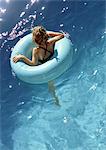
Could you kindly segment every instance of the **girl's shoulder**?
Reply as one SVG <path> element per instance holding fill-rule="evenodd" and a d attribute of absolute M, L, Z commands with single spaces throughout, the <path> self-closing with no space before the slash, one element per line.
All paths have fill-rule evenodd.
<path fill-rule="evenodd" d="M 34 49 L 33 47 L 33 52 L 36 53 L 38 53 L 40 48 L 39 47 L 35 47 Z"/>
<path fill-rule="evenodd" d="M 52 46 L 54 43 L 55 42 L 49 39 L 47 41 L 47 46 Z"/>

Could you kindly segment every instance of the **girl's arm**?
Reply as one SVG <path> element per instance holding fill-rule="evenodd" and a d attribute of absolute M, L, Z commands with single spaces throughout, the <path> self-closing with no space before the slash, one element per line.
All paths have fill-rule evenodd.
<path fill-rule="evenodd" d="M 47 31 L 48 36 L 51 36 L 52 37 L 61 35 L 62 33 L 59 32 Z"/>
<path fill-rule="evenodd" d="M 23 56 L 22 60 L 27 64 L 33 66 L 37 65 L 38 62 L 37 49 L 33 49 L 32 56 L 32 60 L 28 59 L 27 57 Z"/>
<path fill-rule="evenodd" d="M 49 39 L 48 42 L 50 43 L 54 43 L 63 38 L 64 38 L 64 34 L 62 34 L 57 36 L 56 36 Z"/>
<path fill-rule="evenodd" d="M 33 66 L 37 65 L 38 62 L 37 49 L 33 49 L 32 56 L 32 60 L 31 60 L 24 56 L 23 61 L 27 64 Z"/>
<path fill-rule="evenodd" d="M 21 60 L 27 64 L 33 66 L 37 65 L 38 62 L 37 49 L 33 49 L 32 56 L 32 60 L 29 59 L 23 55 L 20 55 L 20 54 L 14 57 L 13 60 L 15 63 L 19 61 L 20 60 Z"/>

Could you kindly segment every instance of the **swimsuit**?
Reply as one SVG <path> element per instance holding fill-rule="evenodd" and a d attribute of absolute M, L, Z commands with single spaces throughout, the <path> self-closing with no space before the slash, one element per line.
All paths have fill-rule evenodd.
<path fill-rule="evenodd" d="M 43 60 L 39 59 L 39 62 L 43 64 L 44 63 L 48 61 L 48 59 L 49 61 L 52 56 L 53 56 L 54 52 L 54 44 L 53 47 L 53 52 L 52 52 L 48 50 L 47 49 L 47 45 L 46 43 L 46 48 L 40 46 L 39 48 L 42 48 L 45 52 L 45 54 Z M 49 52 L 50 53 L 50 57 L 49 55 L 46 59 L 44 59 L 46 55 L 46 52 Z"/>

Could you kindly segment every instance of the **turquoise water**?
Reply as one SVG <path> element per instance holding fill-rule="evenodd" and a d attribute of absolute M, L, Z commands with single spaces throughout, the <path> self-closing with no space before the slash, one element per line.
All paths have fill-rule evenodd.
<path fill-rule="evenodd" d="M 43 1 L 39 0 L 13 1 L 6 1 L 1 1 L 0 9 L 1 17 L 0 21 L 1 25 L 1 31 L 0 35 L 1 45 L 0 51 L 1 55 L 1 108 L 0 106 L 1 114 L 1 129 L 0 136 L 1 134 L 0 146 L 1 150 L 106 150 L 106 45 L 105 38 L 106 34 L 105 21 L 105 1 L 74 1 L 60 0 L 56 1 L 48 0 Z M 74 45 L 74 58 L 72 67 L 55 81 L 56 93 L 60 101 L 60 107 L 55 105 L 53 101 L 53 98 L 49 92 L 47 84 L 37 85 L 32 85 L 24 83 L 18 79 L 11 70 L 9 59 L 14 46 L 20 38 L 29 33 L 31 28 L 38 24 L 42 24 L 49 30 L 57 31 L 62 30 L 68 32 Z"/>

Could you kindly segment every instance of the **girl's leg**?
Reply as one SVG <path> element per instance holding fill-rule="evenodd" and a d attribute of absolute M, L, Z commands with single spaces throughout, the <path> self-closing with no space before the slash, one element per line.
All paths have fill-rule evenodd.
<path fill-rule="evenodd" d="M 56 89 L 53 81 L 49 81 L 48 83 L 48 87 L 50 92 L 54 98 L 55 101 L 54 101 L 56 105 L 60 105 L 59 102 L 59 100 L 57 96 L 56 95 Z"/>

